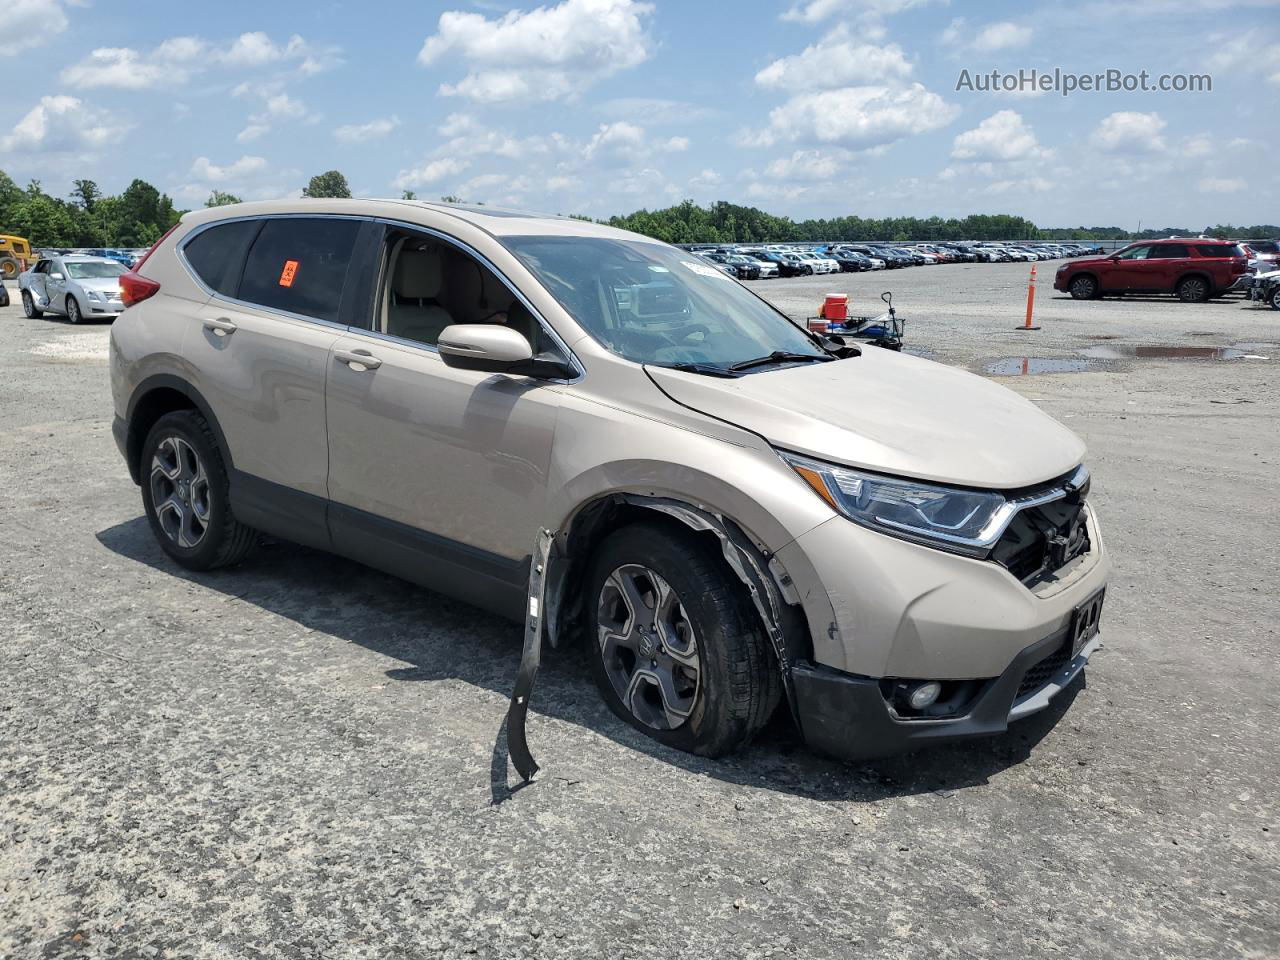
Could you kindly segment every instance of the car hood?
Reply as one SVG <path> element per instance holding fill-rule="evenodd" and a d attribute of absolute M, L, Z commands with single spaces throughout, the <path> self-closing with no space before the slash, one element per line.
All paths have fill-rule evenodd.
<path fill-rule="evenodd" d="M 1081 463 L 1086 447 L 1076 435 L 1015 392 L 981 377 L 945 365 L 867 345 L 861 357 L 766 370 L 730 380 L 652 366 L 645 367 L 658 388 L 677 403 L 761 435 L 774 446 L 826 460 L 880 472 L 957 485 L 997 489 L 1021 488 L 1062 476 Z"/>
<path fill-rule="evenodd" d="M 118 293 L 120 288 L 118 277 L 109 277 L 105 278 L 88 278 L 69 281 L 88 291 L 107 292 Z"/>

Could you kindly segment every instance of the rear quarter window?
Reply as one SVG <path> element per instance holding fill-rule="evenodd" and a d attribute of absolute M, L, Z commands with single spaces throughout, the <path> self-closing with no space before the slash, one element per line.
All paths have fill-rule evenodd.
<path fill-rule="evenodd" d="M 262 220 L 242 220 L 212 226 L 196 234 L 183 246 L 183 253 L 191 268 L 205 285 L 224 296 L 236 297 L 242 267 L 248 247 L 263 224 Z"/>
<path fill-rule="evenodd" d="M 1203 244 L 1196 247 L 1197 253 L 1203 258 L 1217 258 L 1240 257 L 1245 256 L 1243 249 L 1237 245 L 1223 244 Z"/>
<path fill-rule="evenodd" d="M 265 220 L 249 251 L 237 297 L 251 303 L 325 321 L 336 322 L 344 283 L 360 224 L 358 220 L 302 217 Z"/>

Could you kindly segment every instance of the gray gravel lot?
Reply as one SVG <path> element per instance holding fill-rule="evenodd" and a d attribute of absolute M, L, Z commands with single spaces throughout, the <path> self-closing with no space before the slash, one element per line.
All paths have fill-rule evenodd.
<path fill-rule="evenodd" d="M 551 655 L 534 696 L 529 736 L 544 770 L 534 784 L 510 794 L 494 748 L 520 653 L 520 628 L 356 565 L 286 544 L 269 545 L 241 568 L 197 577 L 174 567 L 153 542 L 111 435 L 105 327 L 0 316 L 0 957 L 718 957 L 1280 957 L 1278 582 L 1280 578 L 1280 313 L 1227 300 L 1192 306 L 1154 298 L 1078 303 L 1051 293 L 1052 264 L 1041 265 L 1040 333 L 1020 333 L 1026 265 L 942 265 L 885 273 L 760 282 L 753 288 L 802 317 L 830 290 L 852 293 L 855 312 L 872 312 L 881 289 L 894 289 L 913 350 L 978 371 L 999 358 L 1068 358 L 1097 345 L 1233 346 L 1268 360 L 1103 359 L 1082 372 L 1003 379 L 1079 432 L 1090 443 L 1096 502 L 1116 565 L 1103 626 L 1106 643 L 1081 682 L 1050 710 L 997 739 L 856 767 L 811 756 L 781 717 L 756 746 L 726 762 L 707 762 L 658 747 L 612 718 L 574 657 Z"/>

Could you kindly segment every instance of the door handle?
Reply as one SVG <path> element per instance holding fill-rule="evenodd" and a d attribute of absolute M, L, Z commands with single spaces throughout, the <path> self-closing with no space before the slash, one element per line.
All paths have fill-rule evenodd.
<path fill-rule="evenodd" d="M 210 318 L 203 321 L 203 325 L 204 329 L 211 331 L 217 336 L 222 337 L 228 336 L 236 331 L 237 325 L 229 320 Z"/>
<path fill-rule="evenodd" d="M 352 369 L 359 372 L 377 369 L 383 362 L 364 350 L 335 350 L 334 354 L 336 359 L 346 364 Z"/>

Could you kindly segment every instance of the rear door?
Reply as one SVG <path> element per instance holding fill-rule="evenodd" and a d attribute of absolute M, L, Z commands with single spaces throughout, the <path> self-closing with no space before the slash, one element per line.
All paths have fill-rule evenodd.
<path fill-rule="evenodd" d="M 26 288 L 31 294 L 33 302 L 37 308 L 43 308 L 47 303 L 47 293 L 45 288 L 47 277 L 52 261 L 48 259 L 43 259 L 36 264 L 26 282 Z"/>
<path fill-rule="evenodd" d="M 65 296 L 67 284 L 66 264 L 61 258 L 54 258 L 51 262 L 43 281 L 45 304 L 45 309 L 60 313 L 65 313 Z"/>
<path fill-rule="evenodd" d="M 1176 283 L 1190 265 L 1190 252 L 1186 244 L 1163 243 L 1155 245 L 1147 258 L 1149 289 L 1164 292 L 1172 292 Z"/>
<path fill-rule="evenodd" d="M 328 449 L 325 416 L 325 386 L 330 348 L 343 332 L 342 298 L 357 237 L 367 222 L 350 217 L 282 216 L 223 222 L 197 232 L 183 242 L 182 254 L 212 295 L 183 338 L 183 353 L 193 369 L 193 380 L 221 425 L 232 461 L 231 495 L 234 509 L 245 522 L 304 543 L 328 546 L 325 512 L 328 465 Z"/>

